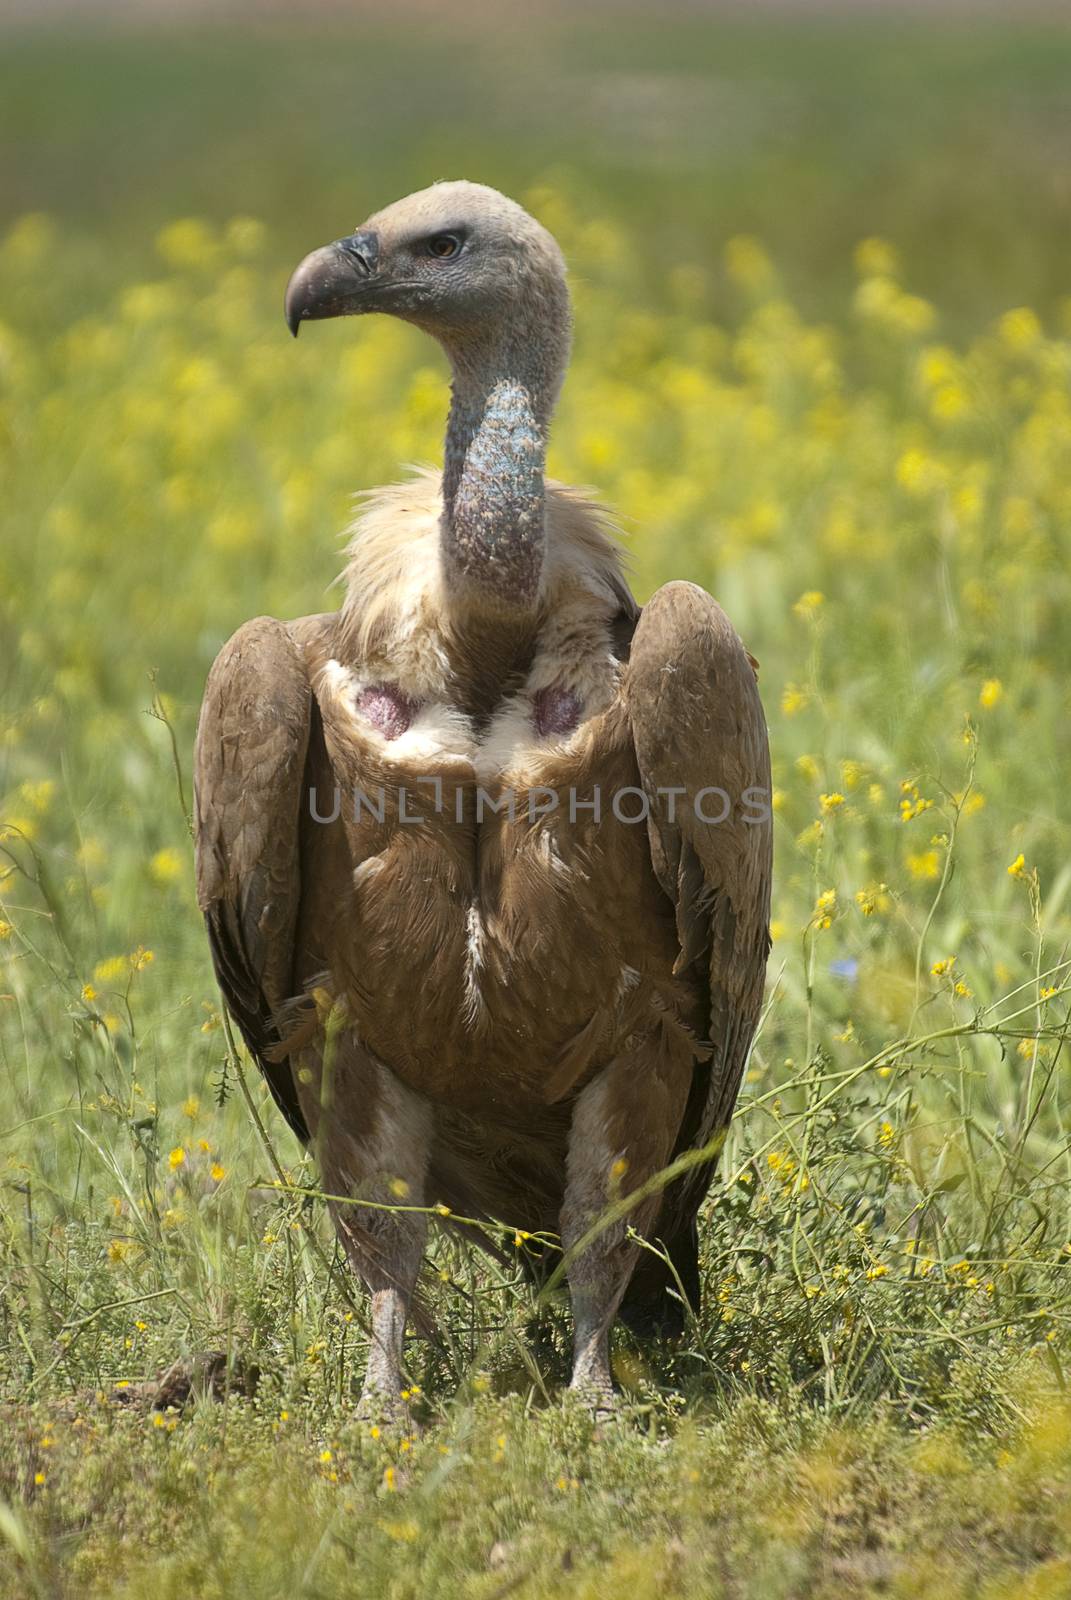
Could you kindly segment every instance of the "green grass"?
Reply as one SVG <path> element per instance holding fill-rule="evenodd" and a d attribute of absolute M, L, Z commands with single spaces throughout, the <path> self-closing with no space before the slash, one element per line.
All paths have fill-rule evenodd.
<path fill-rule="evenodd" d="M 0 54 L 0 140 L 20 139 L 0 245 L 0 1445 L 0 1593 L 16 1596 L 588 1595 L 1059 1597 L 1071 1591 L 1071 1161 L 1066 1060 L 1070 869 L 1067 859 L 1071 365 L 1060 175 L 1069 34 L 1040 28 L 680 22 L 572 23 L 457 43 L 361 33 L 21 35 Z M 717 593 L 759 659 L 774 753 L 778 849 L 768 1007 L 701 1236 L 705 1310 L 675 1348 L 615 1347 L 624 1414 L 601 1432 L 566 1400 L 568 1306 L 477 1258 L 435 1223 L 425 1284 L 437 1334 L 412 1346 L 413 1429 L 377 1437 L 353 1419 L 367 1337 L 363 1303 L 335 1255 L 312 1168 L 225 1037 L 192 888 L 188 759 L 204 675 L 219 644 L 246 617 L 332 605 L 351 493 L 438 453 L 445 402 L 444 363 L 412 330 L 371 322 L 314 328 L 295 347 L 281 324 L 281 287 L 295 258 L 390 196 L 459 169 L 525 197 L 562 239 L 575 275 L 578 345 L 552 448 L 556 475 L 595 484 L 624 520 L 639 593 L 682 575 Z M 230 1397 L 154 1412 L 155 1374 L 212 1349 L 231 1361 Z"/>

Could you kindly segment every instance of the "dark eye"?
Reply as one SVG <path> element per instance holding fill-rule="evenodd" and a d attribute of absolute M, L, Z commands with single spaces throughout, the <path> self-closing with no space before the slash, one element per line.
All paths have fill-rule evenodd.
<path fill-rule="evenodd" d="M 460 248 L 461 242 L 456 235 L 445 233 L 432 237 L 428 242 L 427 247 L 429 254 L 439 259 L 447 259 L 457 254 Z"/>

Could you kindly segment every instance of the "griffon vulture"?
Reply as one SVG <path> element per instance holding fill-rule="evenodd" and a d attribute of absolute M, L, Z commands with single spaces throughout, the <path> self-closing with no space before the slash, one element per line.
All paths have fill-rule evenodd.
<path fill-rule="evenodd" d="M 445 181 L 382 209 L 353 234 L 306 256 L 289 281 L 284 310 L 294 335 L 304 320 L 384 312 L 413 323 L 439 340 L 453 371 L 443 470 L 371 494 L 355 525 L 341 611 L 284 622 L 262 617 L 242 625 L 211 667 L 196 742 L 198 894 L 224 999 L 289 1124 L 315 1149 L 341 1241 L 371 1296 L 371 1349 L 362 1403 L 389 1414 L 399 1403 L 405 1329 L 433 1208 L 561 1235 L 574 1318 L 573 1385 L 600 1407 L 612 1398 L 608 1332 L 618 1312 L 637 1331 L 672 1330 L 698 1291 L 696 1213 L 713 1173 L 717 1133 L 727 1127 L 759 1012 L 767 957 L 771 862 L 768 741 L 752 660 L 715 600 L 690 582 L 669 582 L 641 609 L 630 594 L 606 514 L 577 491 L 544 476 L 547 436 L 570 350 L 571 313 L 563 259 L 555 239 L 519 206 L 487 186 Z M 612 1198 L 627 1198 L 684 1151 L 710 1145 L 710 1158 L 663 1187 L 649 1186 L 627 1214 L 576 1249 Z M 663 1246 L 643 1253 L 630 1228 Z"/>

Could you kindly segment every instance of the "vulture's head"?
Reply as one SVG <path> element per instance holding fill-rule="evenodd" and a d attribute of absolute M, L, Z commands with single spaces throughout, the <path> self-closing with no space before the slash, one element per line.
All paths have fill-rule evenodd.
<path fill-rule="evenodd" d="M 441 182 L 398 201 L 370 217 L 356 232 L 307 255 L 292 275 L 286 291 L 285 315 L 295 337 L 303 320 L 383 312 L 411 322 L 437 337 L 453 357 L 464 364 L 466 351 L 509 345 L 511 333 L 544 335 L 549 346 L 568 339 L 569 309 L 563 258 L 555 239 L 519 205 L 490 187 L 464 181 Z"/>

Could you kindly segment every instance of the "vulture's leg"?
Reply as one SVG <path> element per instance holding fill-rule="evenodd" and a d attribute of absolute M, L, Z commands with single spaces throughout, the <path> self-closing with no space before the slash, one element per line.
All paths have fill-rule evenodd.
<path fill-rule="evenodd" d="M 371 1415 L 388 1416 L 398 1411 L 402 1380 L 403 1341 L 408 1314 L 425 1248 L 428 1219 L 420 1211 L 374 1209 L 375 1206 L 422 1207 L 432 1118 L 427 1103 L 403 1085 L 394 1074 L 363 1049 L 352 1035 L 343 1031 L 327 1044 L 322 1065 L 303 1059 L 302 1066 L 313 1068 L 302 1090 L 326 1193 L 371 1202 L 370 1206 L 334 1201 L 329 1203 L 339 1238 L 371 1297 L 371 1346 L 360 1406 Z"/>
<path fill-rule="evenodd" d="M 579 1095 L 573 1115 L 567 1154 L 567 1184 L 561 1219 L 562 1245 L 567 1253 L 576 1246 L 609 1205 L 626 1198 L 667 1164 L 680 1126 L 691 1083 L 693 1053 L 659 1030 L 646 1042 L 610 1062 Z M 613 1388 L 609 1360 L 609 1332 L 641 1249 L 627 1238 L 629 1225 L 642 1235 L 655 1233 L 661 1193 L 639 1198 L 628 1214 L 608 1225 L 574 1256 L 567 1269 L 574 1317 L 574 1361 L 571 1388 L 581 1391 L 598 1409 L 613 1405 Z"/>

